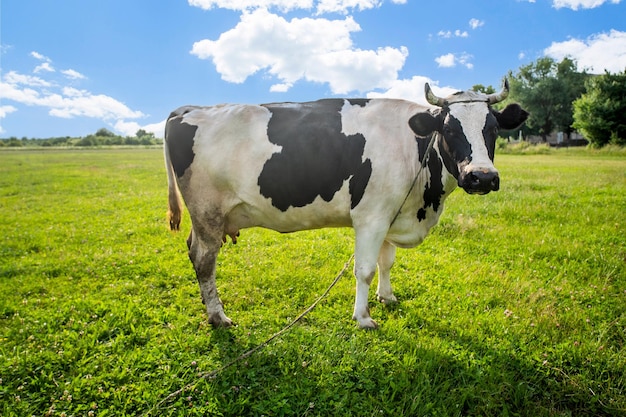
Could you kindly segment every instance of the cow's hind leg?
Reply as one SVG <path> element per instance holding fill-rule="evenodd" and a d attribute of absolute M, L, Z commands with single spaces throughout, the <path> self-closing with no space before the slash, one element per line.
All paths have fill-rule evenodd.
<path fill-rule="evenodd" d="M 397 302 L 397 299 L 393 293 L 390 281 L 390 271 L 394 263 L 396 250 L 395 246 L 385 240 L 378 255 L 378 279 L 377 296 L 379 301 L 385 304 L 391 304 Z"/>
<path fill-rule="evenodd" d="M 211 231 L 205 229 L 198 231 L 194 228 L 188 240 L 189 256 L 195 270 L 203 302 L 206 308 L 208 316 L 208 321 L 215 327 L 228 327 L 232 326 L 232 321 L 224 314 L 222 301 L 219 298 L 216 286 L 216 266 L 217 256 L 221 246 L 221 240 L 223 231 L 213 227 Z"/>

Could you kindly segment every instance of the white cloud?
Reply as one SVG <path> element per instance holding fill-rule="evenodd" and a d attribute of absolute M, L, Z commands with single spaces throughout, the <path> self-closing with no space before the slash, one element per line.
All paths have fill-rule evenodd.
<path fill-rule="evenodd" d="M 18 104 L 46 108 L 50 116 L 62 118 L 84 117 L 97 119 L 112 124 L 118 124 L 123 127 L 128 119 L 138 119 L 146 116 L 140 111 L 133 110 L 119 100 L 104 94 L 95 94 L 86 90 L 63 84 L 71 81 L 73 85 L 88 77 L 73 69 L 59 71 L 63 76 L 58 75 L 52 67 L 52 59 L 34 51 L 29 55 L 42 62 L 32 71 L 38 75 L 22 74 L 16 71 L 7 71 L 0 80 L 0 96 L 2 100 Z M 0 109 L 0 119 L 4 118 L 10 113 L 14 112 L 19 109 L 12 105 L 2 105 Z M 156 135 L 160 124 L 149 125 L 142 127 L 137 124 L 136 129 L 131 133 L 134 134 L 140 127 L 150 132 L 153 127 Z M 162 126 L 157 136 L 163 137 Z M 0 133 L 4 132 L 0 126 Z"/>
<path fill-rule="evenodd" d="M 270 88 L 270 92 L 286 92 L 294 85 L 291 83 L 280 83 L 278 84 L 272 85 Z"/>
<path fill-rule="evenodd" d="M 576 39 L 572 39 L 562 42 L 553 42 L 549 47 L 544 50 L 544 54 L 557 60 L 569 57 L 575 60 L 580 70 L 586 70 L 591 73 L 598 74 L 604 73 L 605 70 L 614 73 L 622 72 L 626 67 L 626 32 L 612 30 L 608 33 L 603 33 L 592 36 L 585 40 Z"/>
<path fill-rule="evenodd" d="M 68 69 L 66 70 L 62 70 L 61 73 L 65 75 L 68 78 L 74 80 L 83 79 L 87 78 L 84 75 L 79 72 L 72 69 Z"/>
<path fill-rule="evenodd" d="M 313 0 L 188 0 L 189 5 L 201 8 L 205 10 L 209 10 L 213 8 L 220 8 L 241 11 L 262 8 L 268 9 L 274 7 L 284 11 L 299 9 L 311 9 L 313 6 Z"/>
<path fill-rule="evenodd" d="M 440 37 L 448 39 L 454 37 L 456 37 L 467 38 L 469 35 L 467 31 L 462 31 L 457 29 L 453 32 L 449 30 L 447 31 L 439 31 L 437 35 Z"/>
<path fill-rule="evenodd" d="M 453 31 L 451 30 L 440 30 L 436 35 L 442 38 L 449 39 L 455 37 L 465 38 L 469 37 L 469 33 L 466 31 L 457 29 Z M 484 25 L 484 21 L 473 18 L 469 20 L 469 25 L 472 30 L 474 30 Z"/>
<path fill-rule="evenodd" d="M 4 118 L 9 114 L 18 110 L 14 106 L 8 105 L 3 105 L 1 106 L 0 107 L 0 124 Z M 6 133 L 5 132 L 4 128 L 0 125 L 0 134 Z"/>
<path fill-rule="evenodd" d="M 456 59 L 454 54 L 450 53 L 443 55 L 436 58 L 435 59 L 439 67 L 453 67 L 457 64 L 455 64 Z"/>
<path fill-rule="evenodd" d="M 49 87 L 53 84 L 39 77 L 27 75 L 20 74 L 14 71 L 10 71 L 4 75 L 4 81 L 10 84 L 17 85 L 25 85 L 35 87 Z"/>
<path fill-rule="evenodd" d="M 133 111 L 121 102 L 109 96 L 101 94 L 93 94 L 87 91 L 65 88 L 63 91 L 64 95 L 59 95 L 53 94 L 43 98 L 43 103 L 47 104 L 51 108 L 49 113 L 54 116 L 65 118 L 69 118 L 80 116 L 95 118 L 102 120 L 116 120 L 122 118 L 137 118 L 145 116 L 141 111 Z"/>
<path fill-rule="evenodd" d="M 0 82 L 0 95 L 3 99 L 30 106 L 38 106 L 48 108 L 49 114 L 56 117 L 69 118 L 80 116 L 100 119 L 106 121 L 127 118 L 137 118 L 145 116 L 139 111 L 134 111 L 114 98 L 100 94 L 93 94 L 85 90 L 80 90 L 70 87 L 57 87 L 54 83 L 32 76 L 20 74 L 14 71 L 9 71 Z"/>
<path fill-rule="evenodd" d="M 42 54 L 35 51 L 33 51 L 29 54 L 36 59 L 43 62 L 34 68 L 33 73 L 48 72 L 54 72 L 56 71 L 52 65 L 52 60 L 48 57 Z M 70 79 L 85 79 L 86 77 L 82 74 L 72 69 L 67 69 L 60 72 Z"/>
<path fill-rule="evenodd" d="M 339 13 L 346 14 L 349 10 L 359 11 L 377 8 L 383 4 L 384 0 L 283 0 L 187 0 L 191 6 L 199 7 L 205 10 L 209 10 L 213 8 L 220 8 L 239 11 L 251 11 L 257 9 L 270 9 L 274 8 L 284 12 L 295 10 L 309 10 L 316 9 L 317 14 L 330 13 Z M 405 4 L 408 0 L 390 0 L 395 4 Z"/>
<path fill-rule="evenodd" d="M 41 71 L 50 72 L 55 72 L 55 70 L 51 65 L 49 62 L 44 62 L 36 67 L 33 72 L 36 73 L 43 72 Z"/>
<path fill-rule="evenodd" d="M 333 93 L 342 94 L 352 91 L 362 91 L 387 87 L 397 78 L 397 74 L 404 64 L 409 51 L 404 47 L 397 48 L 386 47 L 375 50 L 362 50 L 354 47 L 350 34 L 362 30 L 350 15 L 342 20 L 331 20 L 319 18 L 295 18 L 289 21 L 264 9 L 259 9 L 251 12 L 244 12 L 239 23 L 232 30 L 222 33 L 216 41 L 206 39 L 194 43 L 191 53 L 202 59 L 211 59 L 224 80 L 235 83 L 242 83 L 250 76 L 263 70 L 280 81 L 272 87 L 273 91 L 286 91 L 297 81 L 303 79 L 309 81 L 329 84 Z"/>
<path fill-rule="evenodd" d="M 36 105 L 38 100 L 39 94 L 36 90 L 29 88 L 19 88 L 19 86 L 15 84 L 11 84 L 0 80 L 0 96 L 2 96 L 4 100 L 8 100 L 23 104 L 30 105 Z"/>
<path fill-rule="evenodd" d="M 17 108 L 14 107 L 9 105 L 4 105 L 0 106 L 0 124 L 4 118 L 10 113 L 17 111 Z M 0 125 L 0 134 L 4 134 L 5 133 L 5 129 L 3 128 L 1 124 Z"/>
<path fill-rule="evenodd" d="M 469 22 L 470 28 L 474 30 L 480 27 L 484 26 L 484 24 L 485 22 L 475 18 L 471 18 Z"/>
<path fill-rule="evenodd" d="M 349 9 L 356 10 L 363 10 L 376 8 L 381 6 L 383 0 L 320 0 L 317 5 L 317 11 L 319 14 L 324 13 L 347 13 Z"/>
<path fill-rule="evenodd" d="M 462 65 L 469 69 L 473 69 L 473 65 L 470 61 L 472 57 L 470 54 L 464 53 L 456 55 L 456 54 L 450 53 L 434 58 L 439 67 L 448 68 L 454 67 L 458 65 Z"/>
<path fill-rule="evenodd" d="M 424 88 L 425 83 L 428 82 L 431 86 L 433 91 L 437 96 L 446 97 L 459 90 L 449 87 L 438 87 L 437 82 L 422 76 L 415 76 L 409 79 L 396 80 L 389 89 L 381 93 L 379 92 L 372 92 L 367 94 L 367 98 L 396 98 L 408 100 L 424 105 L 431 106 L 427 102 L 425 97 Z"/>
<path fill-rule="evenodd" d="M 17 111 L 17 108 L 13 107 L 15 106 L 7 105 L 4 105 L 0 106 L 0 119 L 4 118 L 10 113 Z"/>
<path fill-rule="evenodd" d="M 47 57 L 35 51 L 33 51 L 29 54 L 33 57 L 38 60 L 46 62 L 51 62 L 50 58 Z"/>
<path fill-rule="evenodd" d="M 62 90 L 64 95 L 68 97 L 80 97 L 90 94 L 85 90 L 81 90 L 71 87 L 64 87 Z"/>
<path fill-rule="evenodd" d="M 621 0 L 553 0 L 553 7 L 558 8 L 569 8 L 573 10 L 578 10 L 579 8 L 588 9 L 595 8 L 601 6 L 605 3 L 619 4 Z"/>
<path fill-rule="evenodd" d="M 126 136 L 134 136 L 138 130 L 142 129 L 147 132 L 152 133 L 158 138 L 163 138 L 166 120 L 161 121 L 153 124 L 141 125 L 136 122 L 128 122 L 124 120 L 119 120 L 114 124 L 114 129 L 119 132 Z"/>

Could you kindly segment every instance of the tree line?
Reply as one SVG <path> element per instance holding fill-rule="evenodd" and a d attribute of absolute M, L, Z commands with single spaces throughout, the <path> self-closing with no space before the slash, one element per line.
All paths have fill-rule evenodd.
<path fill-rule="evenodd" d="M 162 145 L 162 139 L 156 138 L 153 133 L 140 129 L 136 132 L 135 136 L 123 136 L 117 135 L 105 128 L 102 128 L 93 134 L 82 137 L 70 137 L 70 136 L 41 139 L 29 138 L 24 137 L 20 139 L 15 137 L 4 139 L 0 139 L 0 147 L 88 147 L 111 146 L 135 146 Z"/>
<path fill-rule="evenodd" d="M 517 102 L 530 112 L 530 117 L 521 129 L 524 135 L 534 135 L 541 136 L 544 142 L 551 133 L 557 131 L 563 132 L 569 138 L 572 132 L 579 131 L 595 148 L 610 144 L 626 146 L 626 68 L 622 73 L 595 75 L 577 71 L 577 63 L 568 57 L 559 62 L 547 57 L 543 57 L 534 62 L 519 68 L 516 72 L 510 71 L 508 75 L 510 86 L 510 94 L 507 100 L 499 105 L 504 106 L 511 102 Z M 484 88 L 480 84 L 473 88 L 479 91 Z"/>

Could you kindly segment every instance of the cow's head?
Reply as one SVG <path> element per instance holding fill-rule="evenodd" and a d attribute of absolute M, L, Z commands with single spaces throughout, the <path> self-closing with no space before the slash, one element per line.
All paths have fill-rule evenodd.
<path fill-rule="evenodd" d="M 485 194 L 499 189 L 499 174 L 493 164 L 496 138 L 499 129 L 514 129 L 521 125 L 529 115 L 517 104 L 510 104 L 501 112 L 492 109 L 491 105 L 500 102 L 508 96 L 509 90 L 508 82 L 505 78 L 503 89 L 498 93 L 487 95 L 472 91 L 458 92 L 444 99 L 434 95 L 428 83 L 425 86 L 426 97 L 429 103 L 440 108 L 431 111 L 418 113 L 409 120 L 409 125 L 415 134 L 422 137 L 434 134 L 438 135 L 439 150 L 447 170 L 457 178 L 458 185 L 471 194 Z"/>

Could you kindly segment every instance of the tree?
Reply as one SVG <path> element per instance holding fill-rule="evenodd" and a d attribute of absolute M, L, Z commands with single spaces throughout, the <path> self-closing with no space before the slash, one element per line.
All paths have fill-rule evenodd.
<path fill-rule="evenodd" d="M 568 138 L 575 129 L 572 125 L 574 121 L 573 112 L 574 114 L 573 105 L 574 101 L 580 97 L 586 91 L 585 81 L 590 76 L 585 72 L 577 72 L 576 63 L 569 58 L 565 58 L 561 62 L 557 64 L 557 79 L 562 85 L 561 109 L 555 115 L 554 120 L 556 125 L 559 130 L 566 133 Z"/>
<path fill-rule="evenodd" d="M 98 145 L 96 137 L 92 135 L 88 135 L 88 136 L 82 138 L 77 142 L 76 142 L 75 146 L 86 146 L 84 147 L 90 146 L 94 146 Z"/>
<path fill-rule="evenodd" d="M 100 128 L 95 134 L 96 137 L 112 137 L 116 136 L 114 133 L 105 128 Z"/>
<path fill-rule="evenodd" d="M 481 84 L 477 84 L 472 87 L 472 91 L 479 92 L 485 94 L 492 94 L 496 92 L 495 88 L 494 87 L 490 85 L 485 87 L 485 86 Z"/>
<path fill-rule="evenodd" d="M 603 75 L 587 79 L 587 92 L 574 102 L 573 126 L 577 129 L 595 146 L 601 146 L 611 143 L 621 145 L 626 145 L 626 70 L 620 74 L 611 74 L 607 72 Z"/>
<path fill-rule="evenodd" d="M 586 72 L 580 73 L 576 71 L 576 63 L 567 57 L 559 63 L 548 57 L 543 57 L 532 63 L 520 68 L 516 74 L 509 72 L 509 78 L 511 90 L 511 97 L 520 103 L 530 114 L 527 125 L 531 132 L 542 136 L 544 142 L 553 130 L 558 129 L 565 132 L 569 135 L 572 131 L 573 113 L 572 102 L 584 92 L 584 81 L 587 77 Z"/>

